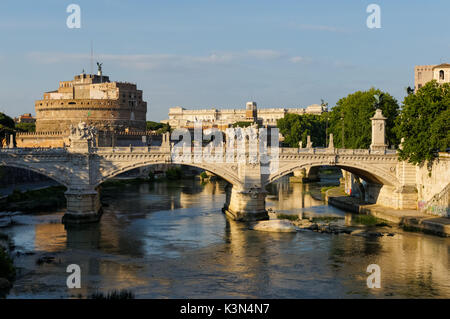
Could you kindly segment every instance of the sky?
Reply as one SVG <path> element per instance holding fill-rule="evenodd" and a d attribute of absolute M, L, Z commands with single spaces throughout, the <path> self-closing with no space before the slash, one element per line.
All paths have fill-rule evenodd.
<path fill-rule="evenodd" d="M 450 0 L 395 0 L 381 1 L 341 0 L 288 1 L 244 0 L 199 1 L 77 0 L 68 1 L 58 0 L 39 1 L 1 0 L 0 5 L 0 111 L 12 116 L 30 112 L 34 114 L 34 101 L 42 98 L 44 92 L 57 89 L 59 81 L 72 80 L 74 75 L 91 71 L 90 54 L 92 40 L 94 55 L 94 74 L 96 61 L 103 62 L 103 74 L 110 76 L 110 80 L 136 83 L 148 104 L 147 119 L 157 121 L 168 118 L 169 107 L 180 106 L 190 109 L 211 108 L 244 108 L 247 101 L 256 101 L 259 108 L 272 107 L 304 107 L 325 100 L 331 108 L 339 99 L 359 90 L 378 88 L 391 94 L 401 103 L 405 95 L 405 87 L 414 85 L 414 66 L 450 62 L 450 38 L 448 14 L 450 10 Z M 66 10 L 71 3 L 81 6 L 81 28 L 68 28 L 66 22 L 69 15 Z M 370 13 L 366 12 L 367 6 L 373 3 L 379 5 L 381 28 L 368 28 L 366 22 Z"/>

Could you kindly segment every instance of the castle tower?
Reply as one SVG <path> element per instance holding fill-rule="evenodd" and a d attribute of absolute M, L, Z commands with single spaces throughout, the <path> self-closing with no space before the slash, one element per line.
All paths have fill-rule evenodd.
<path fill-rule="evenodd" d="M 36 119 L 36 132 L 63 132 L 68 131 L 71 125 L 76 126 L 80 122 L 96 126 L 99 131 L 126 131 L 144 131 L 146 127 L 146 120 L 147 104 L 143 99 L 143 90 L 138 90 L 136 84 L 125 82 L 110 81 L 109 76 L 103 75 L 101 65 L 99 64 L 98 75 L 83 73 L 75 76 L 72 81 L 60 81 L 58 89 L 44 93 L 43 99 L 35 101 Z"/>

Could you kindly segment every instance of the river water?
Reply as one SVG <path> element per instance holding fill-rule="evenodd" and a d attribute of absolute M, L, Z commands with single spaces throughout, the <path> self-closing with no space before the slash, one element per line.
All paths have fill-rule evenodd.
<path fill-rule="evenodd" d="M 67 229 L 60 223 L 63 212 L 27 215 L 16 214 L 12 217 L 16 225 L 0 230 L 10 235 L 16 248 L 15 264 L 18 268 L 18 277 L 7 298 L 54 298 L 85 297 L 97 292 L 106 292 L 116 289 L 132 290 L 137 298 L 413 298 L 417 297 L 436 298 L 450 298 L 450 239 L 418 233 L 405 232 L 394 227 L 388 229 L 396 235 L 370 238 L 343 234 L 336 235 L 318 233 L 307 230 L 295 233 L 273 233 L 250 230 L 247 225 L 229 220 L 221 211 L 225 200 L 224 182 L 219 181 L 202 184 L 198 181 L 182 181 L 107 187 L 103 188 L 102 197 L 107 206 L 99 224 Z M 326 205 L 319 199 L 321 184 L 293 184 L 284 179 L 268 188 L 267 206 L 278 212 L 341 216 L 346 216 L 345 212 Z M 67 274 L 66 267 L 70 264 L 78 264 L 81 268 L 81 289 L 68 289 L 66 285 Z M 381 270 L 381 289 L 368 289 L 366 282 L 369 275 L 366 271 L 369 264 L 378 264 Z M 43 256 L 55 257 L 52 263 L 36 264 L 37 259 Z"/>

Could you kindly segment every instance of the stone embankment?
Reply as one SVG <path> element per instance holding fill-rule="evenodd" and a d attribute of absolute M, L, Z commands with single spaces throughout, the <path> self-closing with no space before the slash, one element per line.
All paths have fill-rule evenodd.
<path fill-rule="evenodd" d="M 374 204 L 368 204 L 362 203 L 359 199 L 346 195 L 341 187 L 336 187 L 325 192 L 325 199 L 328 204 L 350 212 L 369 215 L 398 224 L 406 230 L 413 231 L 421 231 L 427 233 L 446 237 L 450 237 L 450 218 L 432 216 L 416 210 L 398 210 Z"/>

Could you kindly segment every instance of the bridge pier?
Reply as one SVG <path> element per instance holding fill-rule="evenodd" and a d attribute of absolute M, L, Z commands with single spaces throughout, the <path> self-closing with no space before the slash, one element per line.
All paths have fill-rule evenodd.
<path fill-rule="evenodd" d="M 251 221 L 268 219 L 268 214 L 265 208 L 265 204 L 266 190 L 259 188 L 250 188 L 244 189 L 236 187 L 238 186 L 227 185 L 226 190 L 226 200 L 223 212 L 232 219 L 238 221 Z"/>
<path fill-rule="evenodd" d="M 97 190 L 88 190 L 70 189 L 64 193 L 67 201 L 67 210 L 61 221 L 65 224 L 79 224 L 97 222 L 99 221 L 102 213 L 101 202 L 100 204 L 99 194 Z"/>
<path fill-rule="evenodd" d="M 412 186 L 401 186 L 397 187 L 388 185 L 384 185 L 372 184 L 368 183 L 367 186 L 366 198 L 368 202 L 395 209 L 409 209 L 413 210 L 417 209 L 417 192 L 416 187 Z"/>

